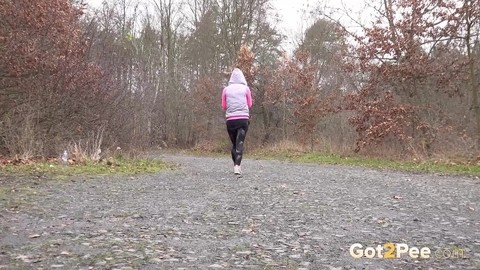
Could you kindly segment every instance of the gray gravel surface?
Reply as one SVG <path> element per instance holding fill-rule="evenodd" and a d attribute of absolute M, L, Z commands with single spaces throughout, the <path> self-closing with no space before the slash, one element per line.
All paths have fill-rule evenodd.
<path fill-rule="evenodd" d="M 5 193 L 0 201 L 0 269 L 270 269 L 480 269 L 480 182 L 477 178 L 374 170 L 356 167 L 330 166 L 247 159 L 243 163 L 244 178 L 235 178 L 228 157 L 197 157 L 168 154 L 160 158 L 182 165 L 177 169 L 145 176 L 74 177 L 68 180 L 28 179 L 12 179 L 0 176 L 0 183 Z M 359 243 L 365 248 L 391 243 L 404 243 L 417 248 L 428 247 L 433 255 L 427 259 L 414 259 L 405 254 L 396 259 L 370 258 L 353 259 L 349 251 L 353 243 Z"/>

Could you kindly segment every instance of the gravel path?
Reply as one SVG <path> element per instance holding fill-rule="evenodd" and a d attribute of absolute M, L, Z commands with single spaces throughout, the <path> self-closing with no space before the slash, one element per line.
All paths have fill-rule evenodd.
<path fill-rule="evenodd" d="M 0 186 L 4 191 L 0 201 L 0 269 L 240 269 L 460 269 L 480 269 L 480 180 L 476 178 L 383 171 L 351 167 L 296 164 L 278 161 L 245 160 L 243 164 L 244 177 L 240 179 L 232 176 L 229 158 L 194 157 L 179 155 L 163 155 L 163 159 L 180 164 L 180 169 L 147 176 L 127 177 L 123 176 L 87 178 L 74 178 L 70 180 L 20 179 L 8 179 L 0 176 Z M 396 259 L 370 258 L 353 259 L 349 251 L 352 244 L 359 243 L 364 247 L 376 247 L 390 242 L 419 248 L 428 247 L 431 252 L 431 259 L 414 259 L 405 254 Z"/>

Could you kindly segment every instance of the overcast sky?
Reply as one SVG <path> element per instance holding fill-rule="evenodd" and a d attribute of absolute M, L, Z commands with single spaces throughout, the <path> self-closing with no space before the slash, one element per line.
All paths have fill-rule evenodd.
<path fill-rule="evenodd" d="M 277 11 L 282 21 L 278 27 L 288 38 L 289 40 L 293 40 L 297 38 L 298 34 L 302 32 L 311 23 L 302 11 L 307 10 L 313 10 L 320 5 L 338 9 L 350 9 L 350 12 L 356 19 L 360 16 L 354 14 L 364 11 L 365 0 L 271 0 L 274 7 Z M 104 0 L 85 0 L 86 3 L 94 7 L 99 7 Z M 353 24 L 347 22 L 345 16 L 343 16 L 343 22 L 351 26 Z M 341 17 L 338 14 L 334 17 Z M 363 16 L 363 20 L 368 19 Z"/>

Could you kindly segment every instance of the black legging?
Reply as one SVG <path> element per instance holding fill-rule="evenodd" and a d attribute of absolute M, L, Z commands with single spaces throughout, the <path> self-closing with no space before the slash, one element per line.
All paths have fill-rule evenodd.
<path fill-rule="evenodd" d="M 232 143 L 232 147 L 231 151 L 232 159 L 235 165 L 240 165 L 242 160 L 244 147 L 244 143 L 248 129 L 249 123 L 249 119 L 239 119 L 235 120 L 228 120 L 226 123 L 229 136 Z"/>

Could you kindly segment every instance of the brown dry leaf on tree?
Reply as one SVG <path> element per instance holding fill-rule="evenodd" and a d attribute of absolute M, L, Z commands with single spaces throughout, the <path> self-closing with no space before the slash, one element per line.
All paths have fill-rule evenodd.
<path fill-rule="evenodd" d="M 255 80 L 257 70 L 254 63 L 255 63 L 255 55 L 247 45 L 242 45 L 238 53 L 236 63 L 235 65 L 243 72 L 248 84 L 252 86 Z"/>
<path fill-rule="evenodd" d="M 449 127 L 452 120 L 448 112 L 437 105 L 432 95 L 450 97 L 461 96 L 461 86 L 472 73 L 467 71 L 466 64 L 471 62 L 457 51 L 455 46 L 466 41 L 469 32 L 462 30 L 466 18 L 474 13 L 478 15 L 479 5 L 472 6 L 473 1 L 465 1 L 464 6 L 460 8 L 452 0 L 441 0 L 434 3 L 426 0 L 411 0 L 407 1 L 386 1 L 383 12 L 379 12 L 375 25 L 365 29 L 365 35 L 356 37 L 359 43 L 355 50 L 359 56 L 358 61 L 351 61 L 345 69 L 355 73 L 368 74 L 368 79 L 360 85 L 358 91 L 346 96 L 346 109 L 356 113 L 350 120 L 358 135 L 356 151 L 359 151 L 369 145 L 395 140 L 423 151 L 426 155 L 431 155 L 433 146 L 441 133 L 446 132 L 445 127 Z M 473 95 L 474 104 L 478 104 Z M 480 110 L 477 114 L 480 120 Z"/>

